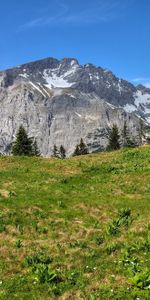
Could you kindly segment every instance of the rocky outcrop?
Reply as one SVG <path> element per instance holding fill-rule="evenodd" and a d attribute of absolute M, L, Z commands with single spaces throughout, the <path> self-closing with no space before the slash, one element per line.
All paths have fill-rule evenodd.
<path fill-rule="evenodd" d="M 140 117 L 142 117 L 146 123 L 150 121 L 150 90 L 142 87 L 137 88 L 128 82 L 117 78 L 109 71 L 89 64 L 82 66 L 74 59 L 65 59 L 60 61 L 52 58 L 22 65 L 15 68 L 0 72 L 0 153 L 9 153 L 11 145 L 15 138 L 17 130 L 21 124 L 25 127 L 30 137 L 35 137 L 41 152 L 44 156 L 48 156 L 52 154 L 52 150 L 54 143 L 58 146 L 63 145 L 67 151 L 68 155 L 72 154 L 76 145 L 82 137 L 87 144 L 90 152 L 102 150 L 106 147 L 107 143 L 108 132 L 113 123 L 116 123 L 121 130 L 126 120 L 130 131 L 138 140 L 138 135 L 140 128 Z"/>

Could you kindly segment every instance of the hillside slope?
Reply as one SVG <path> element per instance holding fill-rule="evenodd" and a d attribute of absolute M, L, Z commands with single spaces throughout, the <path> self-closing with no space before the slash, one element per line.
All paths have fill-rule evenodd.
<path fill-rule="evenodd" d="M 63 160 L 53 159 L 18 157 L 0 157 L 0 287 L 0 299 L 6 300 L 27 299 L 45 300 L 50 299 L 87 299 L 91 300 L 102 299 L 150 299 L 149 287 L 150 265 L 150 242 L 149 238 L 150 204 L 150 146 L 129 150 L 125 149 L 115 152 L 96 154 Z"/>

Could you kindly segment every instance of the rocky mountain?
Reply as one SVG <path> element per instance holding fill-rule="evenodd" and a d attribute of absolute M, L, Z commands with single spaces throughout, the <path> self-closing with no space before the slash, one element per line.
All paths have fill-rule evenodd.
<path fill-rule="evenodd" d="M 80 65 L 76 59 L 67 59 L 59 60 L 51 58 L 25 64 L 0 72 L 0 153 L 9 153 L 11 145 L 15 138 L 17 130 L 21 124 L 25 127 L 30 137 L 35 137 L 41 152 L 45 157 L 51 155 L 54 143 L 58 146 L 63 145 L 67 151 L 68 155 L 72 154 L 76 145 L 82 136 L 88 146 L 90 152 L 102 150 L 106 147 L 107 143 L 108 132 L 113 123 L 116 123 L 121 130 L 126 120 L 130 131 L 135 138 L 138 139 L 141 123 L 141 117 L 147 127 L 150 122 L 150 90 L 140 85 L 136 87 L 130 83 L 122 79 L 118 79 L 111 71 L 90 64 Z"/>

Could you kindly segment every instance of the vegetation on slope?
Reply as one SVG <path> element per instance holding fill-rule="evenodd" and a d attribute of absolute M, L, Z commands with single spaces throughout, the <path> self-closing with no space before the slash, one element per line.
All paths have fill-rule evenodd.
<path fill-rule="evenodd" d="M 0 299 L 24 299 L 42 299 L 87 299 L 91 300 L 102 299 L 150 299 L 150 227 L 149 223 L 150 199 L 150 146 L 133 149 L 125 149 L 113 152 L 82 156 L 64 160 L 56 159 L 44 159 L 40 157 L 0 157 Z"/>

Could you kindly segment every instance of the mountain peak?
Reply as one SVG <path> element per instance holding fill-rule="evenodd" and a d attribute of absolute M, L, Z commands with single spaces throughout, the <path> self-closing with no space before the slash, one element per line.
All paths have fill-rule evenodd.
<path fill-rule="evenodd" d="M 118 78 L 109 70 L 90 64 L 80 65 L 78 61 L 74 58 L 64 58 L 60 60 L 50 57 L 48 58 L 28 63 L 0 72 L 0 100 L 1 104 L 0 117 L 0 126 L 2 133 L 0 139 L 0 152 L 6 152 L 15 137 L 17 130 L 20 125 L 24 126 L 31 137 L 35 137 L 38 143 L 40 150 L 43 155 L 50 155 L 54 144 L 59 146 L 62 145 L 66 148 L 68 155 L 71 154 L 81 138 L 83 138 L 87 144 L 90 152 L 105 149 L 107 142 L 108 130 L 115 122 L 121 131 L 125 120 L 129 126 L 129 129 L 138 140 L 138 135 L 140 119 L 142 117 L 144 121 L 150 123 L 150 90 L 140 86 L 136 87 L 129 82 Z"/>

